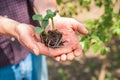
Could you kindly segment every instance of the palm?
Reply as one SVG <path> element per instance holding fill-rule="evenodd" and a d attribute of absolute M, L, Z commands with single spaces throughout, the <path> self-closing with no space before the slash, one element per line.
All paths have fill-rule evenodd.
<path fill-rule="evenodd" d="M 63 33 L 63 38 L 61 38 L 67 42 L 63 43 L 66 45 L 64 46 L 68 46 L 72 48 L 73 49 L 77 49 L 75 48 L 79 45 L 78 42 L 78 38 L 72 28 L 70 26 L 72 25 L 67 24 L 69 25 L 65 25 L 68 23 L 65 24 L 61 23 L 63 24 L 60 23 L 56 25 L 55 28 L 56 29 L 57 29 L 61 32 Z M 61 26 L 62 26 L 62 27 L 61 28 Z"/>
<path fill-rule="evenodd" d="M 65 57 L 65 55 L 67 59 L 67 56 L 69 60 L 70 59 L 69 56 L 69 54 L 74 57 L 77 56 L 79 56 L 82 50 L 79 44 L 78 38 L 76 34 L 75 33 L 76 31 L 80 32 L 78 33 L 87 34 L 87 32 L 85 28 L 82 26 L 84 25 L 82 25 L 77 21 L 71 18 L 57 18 L 53 21 L 55 21 L 55 29 L 57 29 L 61 32 L 63 33 L 63 38 L 62 39 L 68 42 L 64 43 L 64 46 L 66 46 L 70 48 L 71 48 L 71 52 L 67 54 L 62 54 L 64 55 L 64 59 L 62 60 L 66 60 Z M 59 56 L 60 57 L 63 55 Z"/>

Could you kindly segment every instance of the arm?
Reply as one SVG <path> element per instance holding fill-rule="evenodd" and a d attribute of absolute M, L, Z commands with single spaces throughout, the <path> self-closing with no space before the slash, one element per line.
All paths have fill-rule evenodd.
<path fill-rule="evenodd" d="M 34 31 L 31 25 L 20 23 L 11 19 L 1 16 L 0 17 L 0 35 L 5 35 L 16 38 L 18 41 L 31 51 L 35 53 L 37 56 L 39 53 L 40 52 L 36 50 L 37 47 L 34 46 L 36 46 L 35 43 L 32 42 L 36 42 L 32 40 L 34 39 L 29 35 L 33 34 L 33 30 Z M 25 43 L 31 43 L 29 45 Z M 34 49 L 35 47 L 35 50 L 32 49 Z"/>
<path fill-rule="evenodd" d="M 15 31 L 15 25 L 16 27 L 19 23 L 13 20 L 0 16 L 0 34 L 11 36 L 16 37 L 17 35 Z"/>
<path fill-rule="evenodd" d="M 34 26 L 28 24 L 20 23 L 11 19 L 0 16 L 0 35 L 5 35 L 14 37 L 23 45 L 32 52 L 36 54 L 37 55 L 38 55 L 42 54 L 47 56 L 54 57 L 58 55 L 60 55 L 64 53 L 67 53 L 71 51 L 71 49 L 67 48 L 67 47 L 54 50 L 55 49 L 49 49 L 44 45 L 40 42 L 36 36 L 35 32 L 34 31 Z"/>
<path fill-rule="evenodd" d="M 17 36 L 15 31 L 15 27 L 19 24 L 21 23 L 15 21 L 11 19 L 0 16 L 0 34 L 2 34 L 12 36 Z M 35 10 L 37 10 L 38 13 L 45 14 L 47 9 L 56 10 L 57 8 L 56 4 L 56 0 L 34 0 L 34 4 Z"/>

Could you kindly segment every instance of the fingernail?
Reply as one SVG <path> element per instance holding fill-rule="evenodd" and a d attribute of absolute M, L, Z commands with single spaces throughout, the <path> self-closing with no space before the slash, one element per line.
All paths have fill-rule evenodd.
<path fill-rule="evenodd" d="M 64 53 L 62 56 L 61 54 L 61 59 L 62 61 L 66 61 L 66 55 Z"/>
<path fill-rule="evenodd" d="M 55 60 L 59 62 L 60 61 L 60 57 L 56 57 Z"/>

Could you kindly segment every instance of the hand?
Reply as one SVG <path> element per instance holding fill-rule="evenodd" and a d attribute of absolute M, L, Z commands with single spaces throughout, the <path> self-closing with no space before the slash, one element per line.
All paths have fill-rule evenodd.
<path fill-rule="evenodd" d="M 17 34 L 16 39 L 17 37 L 18 41 L 31 51 L 37 55 L 42 54 L 48 56 L 53 57 L 63 54 L 70 53 L 72 49 L 70 48 L 72 47 L 65 47 L 54 49 L 46 47 L 44 44 L 39 41 L 39 37 L 36 37 L 39 35 L 35 34 L 34 29 L 35 28 L 31 25 L 25 24 L 19 24 L 19 25 L 15 27 L 15 31 Z"/>
<path fill-rule="evenodd" d="M 78 38 L 76 34 L 74 33 L 78 32 L 83 34 L 87 34 L 88 32 L 83 25 L 74 19 L 70 18 L 57 17 L 54 19 L 55 29 L 57 29 L 61 32 L 63 33 L 63 40 L 67 40 L 67 41 L 64 46 L 69 47 L 67 48 L 71 49 L 71 52 L 57 56 L 54 58 L 58 61 L 60 61 L 71 60 L 75 57 L 80 55 L 82 51 L 81 46 L 79 44 Z"/>

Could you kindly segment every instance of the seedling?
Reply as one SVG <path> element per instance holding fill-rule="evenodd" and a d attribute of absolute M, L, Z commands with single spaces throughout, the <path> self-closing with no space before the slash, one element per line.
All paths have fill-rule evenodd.
<path fill-rule="evenodd" d="M 59 11 L 56 11 L 52 12 L 51 10 L 47 10 L 46 13 L 47 13 L 44 17 L 40 14 L 37 14 L 33 15 L 32 19 L 33 17 L 33 21 L 34 20 L 40 21 L 39 22 L 41 25 L 41 27 L 35 27 L 35 32 L 38 34 L 40 34 L 41 42 L 45 44 L 47 47 L 56 48 L 61 46 L 61 44 L 62 46 L 65 41 L 60 40 L 62 39 L 62 33 L 57 30 L 54 29 L 54 17 L 57 15 L 55 14 Z M 51 20 L 52 26 L 52 30 L 49 30 L 48 32 L 45 30 L 49 23 L 49 18 Z"/>
<path fill-rule="evenodd" d="M 57 12 L 59 11 L 55 11 L 53 12 L 50 10 L 45 11 L 48 13 L 43 17 L 41 14 L 37 14 L 33 15 L 32 19 L 33 17 L 33 21 L 34 20 L 40 21 L 39 22 L 41 25 L 41 27 L 37 27 L 35 28 L 35 32 L 39 34 L 42 32 L 46 33 L 47 34 L 47 32 L 45 30 L 45 29 L 49 23 L 49 19 L 51 19 L 52 25 L 52 30 L 54 30 L 54 24 L 53 17 L 55 17 Z"/>

